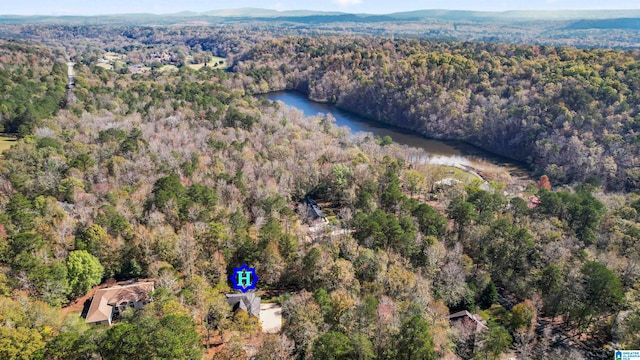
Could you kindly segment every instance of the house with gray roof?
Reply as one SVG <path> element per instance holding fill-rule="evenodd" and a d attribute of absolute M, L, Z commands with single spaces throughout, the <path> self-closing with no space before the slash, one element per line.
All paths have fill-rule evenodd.
<path fill-rule="evenodd" d="M 246 311 L 250 315 L 255 316 L 259 318 L 260 312 L 261 299 L 255 292 L 251 291 L 246 293 L 240 293 L 226 294 L 227 302 L 231 305 L 234 312 L 241 310 Z"/>
<path fill-rule="evenodd" d="M 306 215 L 311 222 L 314 222 L 320 220 L 326 222 L 326 217 L 320 207 L 316 201 L 312 199 L 307 197 L 302 202 L 303 208 L 306 209 Z"/>

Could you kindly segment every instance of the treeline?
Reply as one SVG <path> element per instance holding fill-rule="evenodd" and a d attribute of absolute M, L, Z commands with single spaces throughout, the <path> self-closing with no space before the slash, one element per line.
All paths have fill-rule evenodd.
<path fill-rule="evenodd" d="M 3 38 L 12 37 L 33 39 L 52 35 L 73 38 L 100 39 L 106 43 L 118 44 L 129 39 L 140 39 L 144 37 L 155 37 L 159 34 L 171 34 L 173 40 L 183 36 L 190 36 L 199 33 L 196 37 L 207 42 L 221 33 L 238 34 L 248 29 L 254 32 L 261 32 L 269 36 L 295 36 L 302 33 L 324 35 L 368 35 L 389 37 L 422 38 L 428 37 L 435 40 L 482 41 L 498 43 L 537 44 L 560 46 L 573 46 L 581 48 L 611 48 L 634 49 L 640 44 L 640 37 L 636 31 L 637 22 L 632 13 L 621 11 L 614 15 L 609 14 L 608 19 L 592 20 L 574 20 L 579 18 L 590 19 L 590 14 L 572 14 L 573 19 L 547 18 L 548 14 L 539 14 L 535 19 L 526 14 L 527 20 L 511 13 L 514 17 L 495 17 L 455 11 L 447 13 L 426 11 L 400 14 L 398 18 L 386 16 L 330 15 L 319 15 L 266 18 L 233 18 L 227 19 L 207 17 L 130 17 L 126 19 L 119 17 L 107 18 L 93 17 L 69 19 L 13 19 L 0 18 L 0 34 Z M 159 44 L 152 39 L 148 44 Z M 198 22 L 211 25 L 194 25 Z M 188 27 L 179 25 L 190 23 Z"/>
<path fill-rule="evenodd" d="M 471 181 L 434 190 L 434 183 L 450 175 L 449 169 L 408 161 L 416 151 L 365 135 L 352 137 L 325 118 L 305 118 L 300 112 L 249 96 L 256 84 L 248 75 L 208 69 L 146 76 L 114 73 L 78 66 L 75 102 L 28 128 L 28 134 L 0 158 L 0 299 L 11 311 L 0 316 L 0 358 L 16 359 L 27 353 L 33 358 L 55 359 L 136 357 L 135 348 L 140 358 L 200 358 L 205 347 L 227 337 L 215 358 L 304 359 L 360 358 L 371 359 L 470 357 L 496 357 L 507 350 L 532 359 L 581 358 L 578 351 L 558 344 L 539 318 L 563 320 L 554 324 L 595 354 L 605 346 L 638 347 L 640 256 L 640 202 L 635 194 L 606 194 L 596 181 L 553 192 L 546 181 L 528 187 L 523 196 L 504 196 L 504 185 L 494 182 L 489 189 Z M 141 312 L 125 314 L 116 326 L 87 328 L 76 314 L 49 320 L 62 307 L 103 280 L 152 277 L 158 289 L 151 304 Z M 283 290 L 274 300 L 283 304 L 284 336 L 267 337 L 261 349 L 249 354 L 243 348 L 260 325 L 245 312 L 232 313 L 224 298 L 231 269 L 245 263 L 258 269 L 261 289 Z M 326 227 L 309 227 L 304 211 L 293 210 L 307 195 L 324 204 L 329 223 Z M 465 323 L 451 324 L 447 316 L 458 309 L 481 313 L 489 321 L 487 331 L 478 335 Z M 453 74 L 445 75 L 451 84 L 468 81 Z M 277 78 L 280 70 L 265 70 Z M 469 63 L 455 56 L 463 68 Z M 226 337 L 230 330 L 242 336 Z M 35 65 L 26 63 L 23 72 Z"/>
<path fill-rule="evenodd" d="M 31 128 L 42 119 L 54 116 L 59 109 L 66 104 L 65 89 L 67 74 L 66 64 L 60 62 L 61 57 L 52 53 L 49 49 L 32 47 L 15 43 L 0 43 L 0 85 L 3 95 L 0 101 L 0 132 L 14 133 L 23 136 L 29 133 Z"/>
<path fill-rule="evenodd" d="M 136 316 L 127 312 L 119 324 L 108 329 L 89 328 L 80 317 L 63 317 L 58 309 L 51 308 L 43 303 L 28 297 L 24 293 L 14 294 L 13 299 L 0 295 L 0 314 L 3 323 L 0 327 L 2 338 L 0 342 L 0 354 L 3 359 L 121 359 L 125 358 L 148 359 L 201 359 L 203 352 L 200 341 L 201 337 L 187 309 L 163 290 L 154 293 L 154 303 L 148 306 L 143 313 Z"/>
<path fill-rule="evenodd" d="M 52 44 L 63 39 L 70 47 L 69 52 L 84 64 L 92 66 L 105 50 L 127 52 L 132 60 L 144 62 L 154 51 L 169 51 L 183 58 L 190 51 L 226 56 L 231 64 L 237 63 L 235 70 L 253 79 L 254 84 L 245 88 L 253 93 L 262 93 L 274 90 L 293 89 L 306 93 L 314 100 L 334 102 L 344 108 L 375 119 L 415 130 L 430 136 L 464 140 L 486 149 L 530 164 L 540 174 L 547 174 L 556 185 L 598 179 L 609 190 L 635 190 L 640 183 L 640 172 L 635 155 L 637 151 L 638 84 L 637 51 L 583 50 L 545 46 L 438 42 L 350 37 L 286 37 L 287 31 L 279 30 L 267 34 L 265 28 L 236 25 L 212 31 L 197 27 L 182 30 L 148 27 L 131 27 L 33 26 L 22 29 L 21 36 Z M 6 112 L 8 131 L 17 131 L 20 123 L 45 116 L 19 108 Z M 47 100 L 52 110 L 62 97 L 51 89 Z M 97 69 L 103 82 L 109 81 L 110 71 Z M 236 77 L 234 88 L 244 88 L 247 80 Z M 82 54 L 75 55 L 75 48 L 83 48 Z"/>
<path fill-rule="evenodd" d="M 390 40 L 369 38 L 307 37 L 291 37 L 265 41 L 252 47 L 239 58 L 234 70 L 254 77 L 253 92 L 293 89 L 308 94 L 311 99 L 336 103 L 340 107 L 377 120 L 415 130 L 428 136 L 463 140 L 493 152 L 529 163 L 541 174 L 546 174 L 557 184 L 578 182 L 597 177 L 607 188 L 633 190 L 640 186 L 640 170 L 636 155 L 639 150 L 637 132 L 640 100 L 637 95 L 640 73 L 637 65 L 640 53 L 630 51 L 582 50 L 554 47 L 472 43 L 439 43 L 415 40 Z"/>

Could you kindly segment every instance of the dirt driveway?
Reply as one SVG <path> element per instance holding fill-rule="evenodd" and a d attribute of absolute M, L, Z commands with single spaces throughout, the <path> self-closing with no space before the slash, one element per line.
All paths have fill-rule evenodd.
<path fill-rule="evenodd" d="M 262 327 L 264 333 L 280 333 L 282 326 L 282 307 L 277 304 L 273 303 L 262 303 L 260 311 L 260 319 Z"/>

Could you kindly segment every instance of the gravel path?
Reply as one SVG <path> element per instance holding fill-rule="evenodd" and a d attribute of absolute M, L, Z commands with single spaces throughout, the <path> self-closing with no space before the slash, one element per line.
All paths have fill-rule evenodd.
<path fill-rule="evenodd" d="M 261 304 L 260 315 L 260 319 L 262 327 L 264 333 L 280 333 L 282 326 L 282 308 L 278 304 L 270 303 L 265 304 Z"/>

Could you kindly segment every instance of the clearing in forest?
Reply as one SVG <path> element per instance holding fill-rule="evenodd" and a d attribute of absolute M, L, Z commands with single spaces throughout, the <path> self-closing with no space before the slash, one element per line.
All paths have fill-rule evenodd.
<path fill-rule="evenodd" d="M 275 303 L 262 303 L 260 311 L 260 318 L 262 329 L 264 333 L 280 333 L 282 326 L 282 307 Z"/>
<path fill-rule="evenodd" d="M 0 153 L 1 153 L 7 150 L 16 143 L 17 139 L 13 137 L 4 136 L 0 136 Z"/>
<path fill-rule="evenodd" d="M 225 58 L 213 56 L 211 60 L 207 62 L 207 67 L 212 67 L 210 68 L 225 70 L 228 66 L 227 62 Z M 191 64 L 189 63 L 190 59 L 188 57 L 187 60 L 187 66 L 192 69 L 197 70 L 202 69 L 200 68 L 204 67 L 204 63 L 196 64 Z"/>

